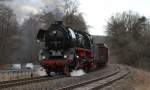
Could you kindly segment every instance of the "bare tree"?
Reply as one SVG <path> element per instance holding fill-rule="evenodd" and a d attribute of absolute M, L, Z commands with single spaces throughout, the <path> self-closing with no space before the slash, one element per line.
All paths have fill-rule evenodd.
<path fill-rule="evenodd" d="M 36 36 L 38 32 L 38 31 L 40 28 L 40 23 L 37 17 L 36 16 L 32 16 L 34 17 L 31 17 L 27 20 L 25 21 L 21 28 L 22 34 L 21 32 L 22 36 L 21 34 L 21 39 L 23 43 L 23 44 L 20 49 L 19 49 L 17 54 L 19 55 L 21 61 L 18 62 L 22 63 L 26 63 L 28 62 L 37 63 L 38 57 L 38 52 L 39 48 L 37 44 L 36 43 Z"/>
<path fill-rule="evenodd" d="M 140 16 L 136 13 L 129 11 L 130 12 L 126 12 L 119 14 L 121 13 L 114 15 L 116 16 L 112 16 L 108 22 L 106 30 L 107 30 L 107 43 L 112 53 L 118 57 L 119 62 L 128 64 L 132 65 L 136 65 L 140 63 L 141 61 L 143 62 L 147 61 L 150 57 L 150 51 L 149 53 L 150 45 L 149 38 L 150 34 L 150 30 L 149 25 L 150 27 L 149 21 L 146 17 L 142 16 Z M 147 60 L 145 59 L 143 58 L 147 58 Z"/>
<path fill-rule="evenodd" d="M 46 30 L 48 29 L 51 24 L 55 21 L 54 15 L 50 12 L 46 13 L 45 11 L 42 16 L 41 14 L 39 20 L 41 24 L 41 27 Z"/>
<path fill-rule="evenodd" d="M 46 30 L 50 25 L 53 22 L 59 20 L 63 20 L 65 25 L 66 26 L 71 27 L 75 29 L 83 31 L 88 32 L 87 30 L 87 26 L 85 21 L 81 12 L 80 13 L 78 9 L 79 7 L 79 1 L 77 0 L 64 0 L 61 2 L 65 4 L 61 5 L 57 3 L 59 2 L 55 1 L 54 2 L 56 7 L 55 10 L 54 10 L 51 12 L 47 12 L 47 11 L 51 11 L 52 10 L 47 10 L 51 8 L 48 7 L 47 5 L 47 9 L 42 16 L 41 15 L 41 20 L 44 25 L 43 25 Z M 63 10 L 65 11 L 62 11 Z"/>
<path fill-rule="evenodd" d="M 76 15 L 66 15 L 64 18 L 64 22 L 66 26 L 71 27 L 74 29 L 82 31 L 89 32 L 87 30 L 87 26 L 83 17 L 82 14 L 78 14 Z"/>
<path fill-rule="evenodd" d="M 120 63 L 124 63 L 129 65 L 140 66 L 145 67 L 146 66 L 150 68 L 148 63 L 150 63 L 150 50 L 149 52 L 150 46 L 150 26 L 149 19 L 148 19 L 144 16 L 140 16 L 136 13 L 130 11 L 128 12 L 121 13 L 114 15 L 116 16 L 112 16 L 108 22 L 107 27 L 107 41 L 106 41 L 109 47 L 111 54 L 117 56 Z M 142 65 L 141 65 L 142 63 L 147 63 Z"/>
<path fill-rule="evenodd" d="M 70 15 L 70 14 L 74 15 L 74 14 L 78 13 L 78 11 L 79 1 L 77 0 L 64 0 L 64 6 L 65 10 L 64 8 L 65 11 L 64 11 L 66 15 Z"/>
<path fill-rule="evenodd" d="M 73 27 L 75 29 L 83 31 L 88 32 L 87 30 L 87 26 L 82 14 L 82 12 L 81 14 L 78 9 L 79 3 L 79 1 L 77 0 L 64 0 L 65 4 L 65 6 L 64 4 L 65 10 L 64 23 L 66 26 Z"/>
<path fill-rule="evenodd" d="M 3 5 L 0 5 L 0 62 L 3 63 L 9 63 L 11 62 L 10 59 L 11 54 L 17 49 L 19 41 L 20 41 L 18 35 L 18 31 L 17 31 L 18 29 L 17 24 L 18 26 L 17 21 L 15 16 L 12 12 L 12 10 L 7 7 Z"/>

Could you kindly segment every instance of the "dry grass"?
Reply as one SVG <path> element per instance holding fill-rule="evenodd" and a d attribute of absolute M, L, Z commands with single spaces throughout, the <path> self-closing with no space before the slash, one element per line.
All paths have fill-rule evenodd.
<path fill-rule="evenodd" d="M 135 68 L 131 67 L 132 71 L 132 75 L 126 79 L 125 79 L 122 81 L 116 84 L 115 86 L 117 86 L 117 84 L 121 85 L 120 84 L 128 86 L 134 87 L 131 89 L 136 90 L 150 90 L 150 63 L 141 61 L 142 62 L 140 62 L 136 65 L 133 66 L 137 68 Z M 118 63 L 116 56 L 110 56 L 111 60 L 110 59 L 110 63 L 116 63 L 114 64 Z M 123 89 L 116 89 L 116 88 L 113 90 L 125 90 Z M 127 90 L 129 89 L 124 89 Z"/>
<path fill-rule="evenodd" d="M 126 77 L 125 78 L 120 80 L 105 88 L 99 90 L 150 90 L 150 72 L 148 71 L 147 71 L 140 69 L 131 68 L 132 72 Z"/>
<path fill-rule="evenodd" d="M 150 72 L 142 70 L 137 69 L 139 70 L 135 69 L 135 74 L 134 72 L 133 77 L 134 79 L 133 84 L 135 88 L 135 90 L 150 90 Z"/>

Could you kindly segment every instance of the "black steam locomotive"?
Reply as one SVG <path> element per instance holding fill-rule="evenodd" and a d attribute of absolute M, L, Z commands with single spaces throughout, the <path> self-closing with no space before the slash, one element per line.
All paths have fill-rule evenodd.
<path fill-rule="evenodd" d="M 80 32 L 82 31 L 75 30 L 69 27 L 65 27 L 61 21 L 56 21 L 55 23 L 50 26 L 48 30 L 41 30 L 38 32 L 37 39 L 38 42 L 44 42 L 45 44 L 45 45 L 40 52 L 40 61 L 41 65 L 45 68 L 48 75 L 50 76 L 50 72 L 54 72 L 68 75 L 70 74 L 68 73 L 75 69 L 83 69 L 88 72 L 89 71 L 95 68 L 98 63 L 100 64 L 104 64 L 107 62 L 108 58 L 108 51 L 107 47 L 104 46 L 104 44 L 95 45 L 93 41 L 92 36 L 85 32 Z"/>

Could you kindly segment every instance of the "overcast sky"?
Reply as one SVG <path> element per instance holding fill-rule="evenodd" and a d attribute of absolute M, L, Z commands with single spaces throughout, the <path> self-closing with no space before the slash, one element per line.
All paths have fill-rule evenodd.
<path fill-rule="evenodd" d="M 105 27 L 107 24 L 108 19 L 113 15 L 118 12 L 128 11 L 131 10 L 147 17 L 149 17 L 150 15 L 150 0 L 79 0 L 80 2 L 80 11 L 83 12 L 84 17 L 86 21 L 91 27 L 92 28 L 89 28 L 90 33 L 96 35 L 105 35 Z"/>

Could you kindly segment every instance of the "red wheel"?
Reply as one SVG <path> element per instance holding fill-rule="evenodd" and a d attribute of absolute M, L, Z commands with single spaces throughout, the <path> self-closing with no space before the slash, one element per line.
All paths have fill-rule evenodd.
<path fill-rule="evenodd" d="M 51 73 L 50 69 L 46 69 L 46 72 L 49 77 L 51 77 L 50 71 Z"/>
<path fill-rule="evenodd" d="M 90 67 L 87 65 L 84 66 L 84 71 L 88 73 L 90 71 Z"/>
<path fill-rule="evenodd" d="M 91 70 L 95 70 L 97 66 L 96 65 L 96 64 L 92 62 L 91 65 Z"/>

